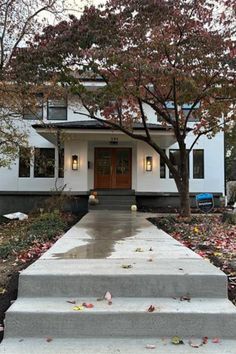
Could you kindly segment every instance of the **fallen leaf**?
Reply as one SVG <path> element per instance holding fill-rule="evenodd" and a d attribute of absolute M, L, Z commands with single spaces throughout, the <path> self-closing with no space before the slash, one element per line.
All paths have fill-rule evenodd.
<path fill-rule="evenodd" d="M 156 347 L 156 346 L 151 344 L 147 344 L 146 347 L 146 349 L 155 349 Z"/>
<path fill-rule="evenodd" d="M 150 312 L 154 312 L 156 308 L 154 307 L 156 306 L 151 305 L 150 306 L 147 311 Z"/>
<path fill-rule="evenodd" d="M 154 259 L 150 258 L 146 261 L 151 262 L 153 262 L 153 260 Z"/>
<path fill-rule="evenodd" d="M 188 295 L 184 296 L 182 296 L 180 297 L 180 301 L 186 301 L 190 302 L 191 301 L 191 297 Z"/>
<path fill-rule="evenodd" d="M 23 342 L 24 340 L 25 339 L 20 339 L 19 342 Z"/>
<path fill-rule="evenodd" d="M 135 252 L 144 252 L 142 248 L 136 248 Z"/>
<path fill-rule="evenodd" d="M 208 337 L 203 337 L 202 339 L 202 343 L 205 344 L 209 343 L 208 342 Z"/>
<path fill-rule="evenodd" d="M 149 250 L 150 251 L 151 251 L 152 253 L 153 249 L 151 246 Z"/>
<path fill-rule="evenodd" d="M 218 338 L 213 338 L 212 341 L 212 343 L 220 343 L 220 339 Z"/>
<path fill-rule="evenodd" d="M 110 292 L 108 291 L 107 291 L 104 296 L 104 299 L 107 300 L 109 305 L 113 304 L 112 303 L 112 296 Z"/>
<path fill-rule="evenodd" d="M 85 308 L 82 306 L 75 306 L 74 305 L 73 310 L 77 311 L 81 311 Z"/>
<path fill-rule="evenodd" d="M 123 263 L 122 268 L 127 269 L 129 269 L 133 267 L 131 264 L 124 264 Z"/>
<path fill-rule="evenodd" d="M 69 300 L 65 302 L 72 304 L 76 304 L 76 301 L 74 300 Z"/>
<path fill-rule="evenodd" d="M 194 348 L 198 348 L 202 346 L 203 346 L 204 342 L 203 344 L 203 339 L 199 344 L 199 339 L 198 341 L 196 340 L 190 339 L 189 341 L 189 345 Z"/>
<path fill-rule="evenodd" d="M 174 336 L 173 338 L 172 336 L 171 342 L 172 344 L 177 345 L 184 344 L 183 340 L 179 337 L 178 336 Z"/>
<path fill-rule="evenodd" d="M 89 303 L 83 303 L 82 306 L 84 306 L 86 308 L 92 308 L 95 306 L 93 304 Z"/>
<path fill-rule="evenodd" d="M 47 342 L 51 342 L 53 339 L 51 337 L 47 337 L 46 340 Z"/>

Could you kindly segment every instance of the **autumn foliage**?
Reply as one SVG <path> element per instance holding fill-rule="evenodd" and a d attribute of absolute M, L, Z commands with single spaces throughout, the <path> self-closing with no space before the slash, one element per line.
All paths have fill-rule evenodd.
<path fill-rule="evenodd" d="M 233 1 L 210 2 L 201 0 L 196 1 L 176 0 L 150 0 L 146 1 L 132 0 L 110 0 L 101 8 L 87 7 L 80 19 L 72 15 L 68 21 L 63 21 L 55 26 L 49 26 L 30 43 L 28 49 L 18 57 L 18 63 L 24 61 L 23 72 L 33 73 L 37 80 L 53 79 L 69 86 L 71 91 L 79 96 L 88 113 L 88 117 L 105 120 L 112 128 L 119 129 L 133 138 L 146 142 L 160 155 L 173 175 L 181 200 L 181 213 L 188 215 L 190 211 L 189 198 L 189 186 L 187 166 L 188 154 L 202 135 L 212 136 L 229 124 L 235 117 L 235 44 L 232 38 L 235 28 L 234 20 L 235 10 Z M 179 146 L 180 154 L 180 165 L 178 169 L 173 164 L 152 135 L 147 123 L 147 106 L 155 112 L 157 119 L 168 131 L 172 131 Z M 83 84 L 82 78 L 102 79 L 105 85 L 98 90 L 87 90 Z M 194 131 L 195 139 L 191 146 L 186 146 L 186 137 L 190 128 Z M 140 121 L 145 129 L 143 134 L 136 134 L 132 126 Z M 97 113 L 102 112 L 102 119 Z M 188 111 L 184 110 L 188 104 Z"/>

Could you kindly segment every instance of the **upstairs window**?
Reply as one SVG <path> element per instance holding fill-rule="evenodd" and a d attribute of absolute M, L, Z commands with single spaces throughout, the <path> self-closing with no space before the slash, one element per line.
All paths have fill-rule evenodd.
<path fill-rule="evenodd" d="M 37 94 L 34 99 L 32 99 L 31 103 L 30 101 L 26 103 L 24 108 L 23 109 L 23 119 L 28 120 L 39 120 L 43 119 L 43 94 Z"/>
<path fill-rule="evenodd" d="M 55 174 L 55 149 L 53 148 L 35 148 L 35 152 L 34 171 L 34 177 L 47 178 L 53 178 Z"/>
<path fill-rule="evenodd" d="M 197 149 L 193 150 L 193 178 L 196 179 L 203 179 L 204 177 L 204 150 L 202 149 Z"/>
<path fill-rule="evenodd" d="M 177 170 L 180 170 L 180 150 L 176 149 L 171 149 L 173 150 L 169 150 L 169 157 L 171 162 Z M 189 153 L 187 156 L 187 158 L 188 174 L 189 176 Z M 173 176 L 170 170 L 169 173 L 169 177 L 172 178 L 173 178 Z M 188 152 L 188 150 L 186 151 Z"/>
<path fill-rule="evenodd" d="M 21 147 L 19 151 L 19 177 L 30 177 L 30 169 L 31 153 L 31 149 L 29 148 Z"/>
<path fill-rule="evenodd" d="M 47 119 L 50 120 L 67 120 L 67 98 L 63 97 L 65 98 L 52 99 L 48 99 L 47 108 Z"/>

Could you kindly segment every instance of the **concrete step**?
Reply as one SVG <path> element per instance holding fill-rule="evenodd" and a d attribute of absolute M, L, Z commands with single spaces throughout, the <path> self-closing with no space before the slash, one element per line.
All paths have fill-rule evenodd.
<path fill-rule="evenodd" d="M 150 350 L 151 353 L 168 354 L 236 354 L 236 340 L 230 340 L 220 339 L 220 343 L 212 343 L 212 338 L 209 338 L 208 344 L 201 346 L 199 349 L 192 347 L 189 343 L 190 338 L 185 337 L 183 339 L 185 345 L 175 345 L 171 344 L 171 338 L 157 338 L 159 337 L 141 338 L 82 338 L 78 339 L 68 338 L 52 338 L 48 343 L 47 338 L 26 338 L 6 339 L 0 347 L 0 353 L 9 354 L 83 354 L 146 354 L 150 351 L 145 348 L 148 344 L 156 345 L 156 349 Z M 198 338 L 191 341 L 197 344 L 201 343 L 202 339 Z"/>
<path fill-rule="evenodd" d="M 75 299 L 68 298 L 22 298 L 14 303 L 6 315 L 6 337 L 37 337 L 37 338 L 49 336 L 62 338 L 71 337 L 91 337 L 95 335 L 98 337 L 135 337 L 145 336 L 155 337 L 170 336 L 221 337 L 234 339 L 236 336 L 236 313 L 234 305 L 226 299 L 192 299 L 189 301 L 181 301 L 177 299 L 169 298 L 113 298 L 111 306 L 105 301 L 99 301 L 95 298 L 75 298 L 77 306 L 85 302 L 94 304 L 94 308 L 77 311 L 73 310 L 74 305 L 67 302 Z M 157 309 L 151 313 L 147 311 L 151 304 Z"/>
<path fill-rule="evenodd" d="M 37 261 L 20 274 L 19 291 L 19 296 L 24 297 L 43 297 L 52 296 L 56 297 L 65 296 L 72 297 L 74 296 L 85 297 L 89 296 L 98 297 L 102 296 L 107 289 L 116 297 L 179 297 L 188 294 L 192 297 L 216 297 L 227 298 L 227 279 L 226 275 L 206 261 L 204 262 L 201 258 L 165 259 L 159 259 L 150 263 L 147 259 L 88 259 L 75 260 L 69 259 L 53 260 L 45 258 Z M 122 265 L 132 265 L 131 269 L 123 269 Z"/>
<path fill-rule="evenodd" d="M 130 204 L 126 205 L 115 205 L 117 204 L 107 205 L 98 204 L 96 205 L 92 205 L 94 206 L 89 205 L 89 210 L 101 210 L 108 211 L 108 212 L 112 210 L 113 212 L 114 210 L 121 211 L 125 211 L 125 210 L 129 211 L 131 209 L 131 205 Z"/>

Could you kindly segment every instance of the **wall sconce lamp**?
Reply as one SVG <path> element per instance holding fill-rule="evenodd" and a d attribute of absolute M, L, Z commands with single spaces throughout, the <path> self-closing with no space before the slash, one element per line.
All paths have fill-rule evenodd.
<path fill-rule="evenodd" d="M 153 165 L 153 157 L 151 156 L 146 156 L 145 161 L 145 170 L 148 172 L 152 171 Z"/>
<path fill-rule="evenodd" d="M 72 155 L 72 170 L 78 170 L 79 161 L 78 160 L 78 155 Z"/>

